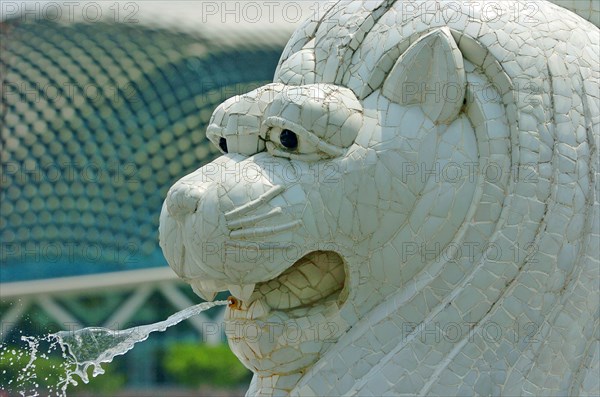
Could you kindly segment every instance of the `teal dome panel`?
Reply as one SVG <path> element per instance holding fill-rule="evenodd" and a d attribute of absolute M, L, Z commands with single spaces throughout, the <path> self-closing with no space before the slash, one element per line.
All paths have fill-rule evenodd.
<path fill-rule="evenodd" d="M 10 20 L 2 24 L 0 70 L 3 77 L 1 142 L 0 215 L 1 261 L 0 282 L 6 282 L 127 270 L 167 265 L 158 245 L 158 219 L 162 203 L 168 189 L 176 180 L 213 159 L 218 153 L 205 137 L 205 127 L 214 108 L 226 98 L 248 91 L 272 79 L 283 46 L 253 43 L 242 47 L 222 46 L 201 33 L 184 33 L 138 25 L 99 23 L 55 24 L 47 21 L 26 23 Z"/>

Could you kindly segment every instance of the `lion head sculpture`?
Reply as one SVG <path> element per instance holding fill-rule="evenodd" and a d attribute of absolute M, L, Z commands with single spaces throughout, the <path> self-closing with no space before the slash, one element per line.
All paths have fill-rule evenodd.
<path fill-rule="evenodd" d="M 599 43 L 598 28 L 577 16 L 546 1 L 527 3 L 503 1 L 490 11 L 484 3 L 378 1 L 348 1 L 331 7 L 321 18 L 308 19 L 294 34 L 283 53 L 273 83 L 228 100 L 215 110 L 206 133 L 224 155 L 178 181 L 170 190 L 161 213 L 160 244 L 172 269 L 202 297 L 209 300 L 219 291 L 229 290 L 235 298 L 225 315 L 230 348 L 255 374 L 249 395 L 449 395 L 594 394 L 599 383 L 592 373 L 598 366 L 598 191 L 597 179 Z"/>

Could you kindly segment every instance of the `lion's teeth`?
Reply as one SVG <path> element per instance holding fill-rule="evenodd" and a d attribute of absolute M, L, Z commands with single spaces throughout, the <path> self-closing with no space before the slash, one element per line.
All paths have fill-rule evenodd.
<path fill-rule="evenodd" d="M 190 283 L 194 292 L 202 298 L 207 301 L 213 301 L 218 293 L 223 288 L 220 288 L 213 282 L 206 280 L 195 280 Z"/>
<path fill-rule="evenodd" d="M 255 284 L 237 285 L 231 284 L 227 286 L 231 294 L 235 297 L 239 299 L 243 302 L 248 302 L 255 288 Z"/>
<path fill-rule="evenodd" d="M 269 311 L 266 306 L 263 302 L 262 300 L 257 300 L 250 308 L 250 318 L 254 319 L 258 319 L 268 314 Z"/>
<path fill-rule="evenodd" d="M 211 292 L 202 290 L 197 284 L 192 284 L 192 288 L 194 292 L 206 301 L 213 301 L 217 294 L 216 292 Z"/>

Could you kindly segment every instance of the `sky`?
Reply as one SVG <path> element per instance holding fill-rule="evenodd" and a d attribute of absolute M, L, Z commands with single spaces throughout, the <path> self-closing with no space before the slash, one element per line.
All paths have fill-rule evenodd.
<path fill-rule="evenodd" d="M 228 0 L 224 1 L 200 0 L 176 1 L 72 1 L 68 0 L 50 1 L 8 1 L 0 2 L 0 20 L 18 16 L 27 20 L 49 20 L 59 22 L 85 21 L 92 22 L 103 20 L 112 22 L 133 23 L 147 23 L 185 30 L 196 29 L 198 24 L 206 25 L 207 28 L 222 30 L 228 32 L 242 31 L 259 27 L 263 29 L 277 29 L 292 30 L 302 21 L 311 16 L 320 14 L 329 2 L 322 0 L 275 1 L 271 0 L 259 1 L 240 1 Z"/>

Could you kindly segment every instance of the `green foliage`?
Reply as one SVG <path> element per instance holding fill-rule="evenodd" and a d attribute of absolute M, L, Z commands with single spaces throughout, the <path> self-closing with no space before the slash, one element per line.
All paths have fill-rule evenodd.
<path fill-rule="evenodd" d="M 164 364 L 166 371 L 178 382 L 187 386 L 196 387 L 203 385 L 211 385 L 229 388 L 237 387 L 250 381 L 252 373 L 241 364 L 226 344 L 212 346 L 190 343 L 179 343 L 170 346 L 166 354 Z"/>
<path fill-rule="evenodd" d="M 118 370 L 111 364 L 104 364 L 103 367 L 105 373 L 96 377 L 91 376 L 91 370 L 88 371 L 89 383 L 85 384 L 77 378 L 78 384 L 77 386 L 69 386 L 67 395 L 76 395 L 80 394 L 84 395 L 101 396 L 111 397 L 115 395 L 116 392 L 123 389 L 126 383 L 126 375 L 123 373 L 117 373 Z"/>
<path fill-rule="evenodd" d="M 51 390 L 57 391 L 57 385 L 64 379 L 68 365 L 66 361 L 58 355 L 52 354 L 44 354 L 39 350 L 37 357 L 26 373 L 22 372 L 30 360 L 29 350 L 21 346 L 2 346 L 0 357 L 0 372 L 2 379 L 0 383 L 0 388 L 7 391 L 33 393 L 35 389 L 42 395 L 48 395 Z M 103 367 L 107 372 L 95 378 L 90 375 L 90 382 L 85 384 L 76 376 L 77 386 L 70 385 L 67 390 L 68 395 L 74 395 L 83 394 L 93 396 L 112 396 L 125 385 L 126 378 L 124 374 L 118 374 L 116 368 L 108 366 Z M 21 374 L 21 381 L 17 380 Z"/>
<path fill-rule="evenodd" d="M 54 388 L 59 382 L 65 371 L 65 367 L 64 360 L 59 357 L 45 355 L 36 359 L 28 368 L 27 372 L 24 372 L 30 361 L 30 351 L 20 346 L 8 346 L 2 345 L 0 348 L 0 374 L 2 374 L 1 389 L 5 389 L 8 391 L 29 391 L 32 389 L 43 389 Z"/>

